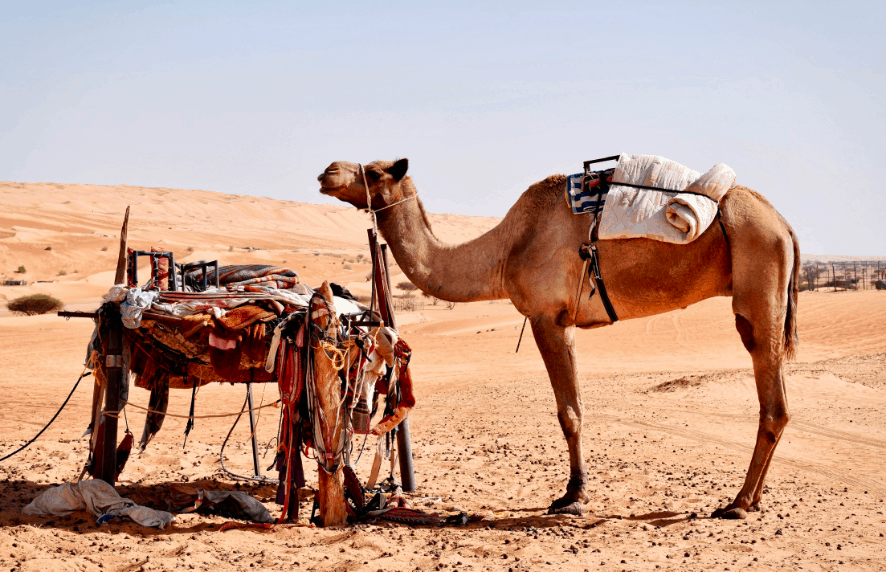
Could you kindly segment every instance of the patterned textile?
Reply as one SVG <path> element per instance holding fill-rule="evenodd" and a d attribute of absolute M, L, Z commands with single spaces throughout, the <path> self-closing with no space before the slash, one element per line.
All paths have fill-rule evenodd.
<path fill-rule="evenodd" d="M 266 265 L 229 265 L 218 268 L 218 278 L 220 286 L 229 290 L 261 291 L 247 287 L 260 284 L 264 286 L 280 289 L 292 288 L 299 283 L 298 274 L 293 270 L 281 267 Z M 202 269 L 194 269 L 186 274 L 189 280 L 202 282 L 203 273 Z M 206 282 L 214 284 L 216 277 L 216 270 L 208 270 Z"/>
<path fill-rule="evenodd" d="M 169 259 L 165 258 L 158 258 L 157 272 L 155 275 L 153 264 L 151 268 L 152 278 L 159 285 L 160 290 L 169 290 Z M 153 253 L 164 253 L 168 251 L 156 248 L 152 246 L 150 251 Z"/>
<path fill-rule="evenodd" d="M 606 170 L 593 172 L 586 176 L 582 173 L 567 176 L 567 198 L 573 214 L 597 213 L 604 207 L 606 198 L 615 168 Z"/>
<path fill-rule="evenodd" d="M 164 376 L 160 381 L 151 391 L 148 408 L 154 411 L 146 414 L 145 424 L 139 446 L 139 451 L 143 452 L 147 445 L 161 428 L 163 423 L 168 406 L 169 398 L 169 389 L 168 376 Z"/>
<path fill-rule="evenodd" d="M 388 432 L 405 419 L 411 409 L 415 406 L 416 402 L 413 391 L 413 384 L 409 367 L 409 362 L 411 358 L 411 350 L 404 340 L 399 339 L 394 346 L 394 355 L 397 361 L 397 368 L 396 385 L 393 389 L 394 395 L 390 403 L 390 414 L 386 408 L 386 414 L 372 430 L 373 435 L 382 435 Z M 376 390 L 382 394 L 389 394 L 392 388 L 388 386 L 386 377 L 380 377 L 376 383 Z"/>

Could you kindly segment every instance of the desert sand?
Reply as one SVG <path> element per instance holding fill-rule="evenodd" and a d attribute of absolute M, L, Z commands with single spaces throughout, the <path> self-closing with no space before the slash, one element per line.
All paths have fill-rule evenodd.
<path fill-rule="evenodd" d="M 711 299 L 683 310 L 576 334 L 585 410 L 584 442 L 592 478 L 590 511 L 584 517 L 546 515 L 546 506 L 565 489 L 569 466 L 549 383 L 530 333 L 514 354 L 523 317 L 507 302 L 433 305 L 400 316 L 402 334 L 414 349 L 412 365 L 418 404 L 410 416 L 418 491 L 410 495 L 415 507 L 435 511 L 465 510 L 490 515 L 487 521 L 462 527 L 414 528 L 382 522 L 331 529 L 301 528 L 217 531 L 226 519 L 184 514 L 164 532 L 114 520 L 99 527 L 87 512 L 50 520 L 24 516 L 20 509 L 50 486 L 76 480 L 85 461 L 92 378 L 86 378 L 54 425 L 32 447 L 0 465 L 0 570 L 230 570 L 253 569 L 360 570 L 886 570 L 886 292 L 801 292 L 799 306 L 801 344 L 797 362 L 788 367 L 788 392 L 792 417 L 773 460 L 762 510 L 743 521 L 710 520 L 707 515 L 732 499 L 741 485 L 754 442 L 758 411 L 750 360 L 736 333 L 728 297 Z M 130 246 L 141 249 L 159 245 L 175 252 L 177 261 L 217 259 L 223 264 L 269 262 L 297 269 L 305 284 L 317 287 L 325 278 L 345 285 L 358 295 L 367 293 L 366 215 L 342 206 L 315 205 L 200 191 L 81 185 L 0 183 L 0 279 L 26 279 L 27 287 L 0 287 L 0 380 L 5 408 L 0 420 L 0 457 L 32 437 L 54 414 L 81 372 L 92 322 L 48 315 L 29 317 L 10 315 L 2 301 L 40 291 L 61 298 L 69 309 L 93 309 L 112 283 L 123 210 L 131 204 Z M 213 489 L 242 488 L 260 499 L 277 516 L 273 485 L 238 485 L 219 471 L 219 448 L 232 419 L 200 419 L 183 450 L 184 420 L 170 418 L 143 455 L 133 454 L 117 486 L 122 496 L 165 510 L 169 484 L 185 482 Z M 459 242 L 477 236 L 495 224 L 496 219 L 433 214 L 433 229 L 444 241 Z M 245 388 L 213 383 L 198 392 L 197 413 L 240 410 Z M 227 467 L 242 474 L 251 473 L 248 423 L 241 421 L 224 453 Z M 267 467 L 274 454 L 264 450 L 276 433 L 277 409 L 264 409 L 257 432 Z M 169 412 L 186 414 L 190 392 L 172 391 Z M 356 469 L 365 480 L 375 443 L 372 436 Z M 256 399 L 266 403 L 277 398 L 275 385 L 257 386 Z M 145 413 L 131 409 L 127 424 L 139 436 Z M 131 399 L 146 406 L 149 393 L 133 388 Z M 316 471 L 308 463 L 308 486 L 316 486 Z M 310 513 L 307 494 L 300 515 Z M 394 268 L 393 283 L 406 279 Z"/>

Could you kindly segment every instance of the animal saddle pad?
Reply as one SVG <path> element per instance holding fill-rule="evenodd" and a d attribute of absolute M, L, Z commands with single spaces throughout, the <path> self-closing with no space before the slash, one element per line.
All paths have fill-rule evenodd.
<path fill-rule="evenodd" d="M 647 238 L 678 244 L 686 244 L 700 237 L 716 217 L 720 199 L 735 185 L 736 173 L 725 164 L 718 164 L 703 175 L 689 168 L 659 156 L 621 154 L 614 169 L 577 174 L 567 177 L 566 199 L 574 214 L 601 214 L 597 231 L 599 239 Z"/>

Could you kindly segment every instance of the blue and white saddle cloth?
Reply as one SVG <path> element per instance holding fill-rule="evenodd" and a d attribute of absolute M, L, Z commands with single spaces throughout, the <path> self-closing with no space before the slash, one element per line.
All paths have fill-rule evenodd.
<path fill-rule="evenodd" d="M 567 193 L 570 206 L 574 214 L 595 214 L 603 209 L 615 169 L 591 172 L 587 177 L 582 173 L 567 176 Z"/>

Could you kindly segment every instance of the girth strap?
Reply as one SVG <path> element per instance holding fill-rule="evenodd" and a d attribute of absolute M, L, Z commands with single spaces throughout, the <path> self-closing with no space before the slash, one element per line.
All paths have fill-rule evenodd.
<path fill-rule="evenodd" d="M 599 256 L 595 242 L 582 244 L 579 250 L 579 254 L 582 259 L 590 261 L 589 268 L 589 272 L 593 273 L 596 289 L 599 291 L 600 297 L 608 316 L 612 323 L 619 320 L 609 298 L 603 279 L 599 265 Z"/>

